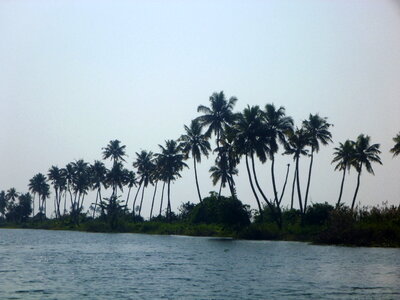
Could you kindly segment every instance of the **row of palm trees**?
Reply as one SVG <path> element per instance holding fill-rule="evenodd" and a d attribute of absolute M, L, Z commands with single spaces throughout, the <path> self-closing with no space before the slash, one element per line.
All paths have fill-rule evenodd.
<path fill-rule="evenodd" d="M 331 125 L 327 119 L 316 114 L 310 114 L 308 118 L 302 122 L 300 127 L 295 127 L 293 118 L 287 115 L 284 107 L 277 108 L 272 104 L 267 104 L 263 109 L 258 106 L 248 106 L 240 113 L 233 112 L 237 97 L 226 98 L 223 91 L 210 95 L 210 106 L 200 105 L 197 110 L 201 114 L 184 127 L 184 133 L 176 140 L 167 140 L 164 145 L 159 145 L 159 154 L 143 150 L 137 154 L 133 166 L 137 172 L 125 168 L 126 147 L 118 140 L 113 140 L 102 150 L 103 160 L 111 160 L 112 166 L 109 170 L 102 161 L 96 161 L 92 164 L 79 160 L 69 163 L 63 169 L 53 165 L 46 175 L 38 173 L 29 181 L 29 190 L 34 194 L 34 200 L 38 195 L 39 213 L 46 215 L 46 201 L 50 194 L 50 183 L 54 191 L 54 212 L 57 219 L 67 212 L 67 201 L 72 216 L 78 216 L 84 208 L 84 200 L 90 189 L 97 194 L 93 206 L 93 218 L 104 196 L 104 190 L 111 188 L 111 197 L 118 198 L 118 192 L 127 186 L 128 190 L 124 205 L 127 212 L 132 188 L 137 187 L 132 206 L 132 213 L 141 216 L 142 206 L 146 188 L 150 185 L 154 186 L 150 215 L 152 217 L 158 183 L 162 183 L 159 216 L 162 212 L 165 186 L 167 189 L 166 216 L 171 215 L 171 199 L 170 195 L 171 183 L 179 178 L 182 170 L 188 166 L 184 161 L 192 158 L 197 194 L 201 203 L 202 197 L 197 171 L 197 166 L 203 156 L 208 157 L 211 152 L 215 153 L 215 165 L 210 168 L 213 185 L 219 184 L 219 198 L 223 188 L 228 187 L 232 197 L 236 197 L 235 177 L 238 173 L 237 165 L 244 159 L 249 183 L 258 206 L 259 215 L 263 215 L 265 205 L 273 213 L 280 224 L 281 206 L 289 177 L 290 165 L 286 165 L 286 175 L 280 192 L 275 173 L 275 158 L 281 148 L 283 154 L 292 156 L 295 164 L 293 175 L 290 208 L 294 208 L 294 201 L 296 193 L 300 212 L 304 213 L 307 209 L 311 186 L 312 172 L 314 164 L 314 155 L 319 152 L 320 148 L 332 142 Z M 361 172 L 364 166 L 368 172 L 373 174 L 371 163 L 376 162 L 381 164 L 379 144 L 370 145 L 370 137 L 361 134 L 356 141 L 347 141 L 335 148 L 333 163 L 337 163 L 335 170 L 344 171 L 337 205 L 341 202 L 346 171 L 353 167 L 358 173 L 356 190 L 352 202 L 353 209 L 359 188 Z M 269 190 L 258 181 L 257 160 L 263 164 L 269 160 L 271 164 Z M 302 193 L 304 189 L 300 183 L 300 157 L 309 157 L 309 163 L 304 198 Z M 393 139 L 396 144 L 391 151 L 397 156 L 400 152 L 400 133 Z M 214 136 L 216 148 L 212 150 L 210 140 Z M 136 207 L 140 192 L 140 202 Z"/>

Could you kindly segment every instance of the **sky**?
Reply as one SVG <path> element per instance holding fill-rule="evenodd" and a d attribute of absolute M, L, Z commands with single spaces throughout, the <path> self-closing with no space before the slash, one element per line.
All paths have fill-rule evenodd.
<path fill-rule="evenodd" d="M 400 1 L 382 0 L 229 1 L 225 0 L 196 1 L 178 0 L 117 1 L 91 0 L 84 1 L 0 0 L 0 140 L 0 191 L 14 187 L 20 192 L 27 192 L 29 179 L 39 172 L 46 173 L 52 164 L 63 168 L 68 162 L 81 159 L 91 162 L 102 157 L 102 149 L 110 140 L 119 139 L 126 147 L 128 157 L 125 166 L 130 169 L 138 151 L 143 149 L 158 152 L 158 145 L 169 139 L 177 139 L 184 131 L 183 126 L 199 115 L 196 107 L 201 104 L 209 106 L 209 96 L 215 91 L 224 91 L 227 97 L 236 96 L 238 100 L 234 111 L 241 111 L 248 105 L 264 106 L 268 103 L 283 106 L 298 126 L 311 114 L 318 113 L 332 124 L 333 143 L 321 149 L 315 157 L 310 192 L 311 203 L 328 201 L 331 205 L 337 201 L 342 174 L 331 165 L 334 148 L 347 139 L 356 139 L 361 132 L 370 136 L 372 143 L 380 143 L 383 166 L 374 165 L 375 176 L 363 172 L 358 199 L 362 205 L 400 204 L 400 157 L 394 159 L 389 151 L 393 144 L 392 139 L 400 130 Z M 192 168 L 182 171 L 182 177 L 171 186 L 172 209 L 176 210 L 182 202 L 198 202 Z M 249 185 L 244 163 L 240 163 L 237 181 L 238 198 L 255 209 L 256 203 Z M 203 196 L 219 187 L 213 187 L 208 171 L 215 161 L 212 155 L 208 160 L 204 159 L 198 169 L 200 185 Z M 276 165 L 278 190 L 282 187 L 287 163 L 291 163 L 290 184 L 294 168 L 292 158 L 278 154 Z M 273 195 L 268 162 L 257 166 L 260 181 L 269 198 Z M 356 182 L 356 173 L 352 170 L 346 180 L 342 200 L 350 205 Z M 302 158 L 300 162 L 303 193 L 305 188 L 309 158 Z M 153 190 L 152 186 L 145 192 L 144 216 L 148 216 Z M 290 188 L 283 200 L 284 207 L 290 204 Z M 85 207 L 94 200 L 94 195 L 89 195 Z"/>

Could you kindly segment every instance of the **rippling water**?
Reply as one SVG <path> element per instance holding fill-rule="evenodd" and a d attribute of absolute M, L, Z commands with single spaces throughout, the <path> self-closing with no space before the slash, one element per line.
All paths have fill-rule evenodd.
<path fill-rule="evenodd" d="M 400 249 L 360 248 L 317 246 L 293 242 L 270 242 L 225 240 L 221 239 L 131 234 L 108 234 L 62 231 L 22 230 L 0 229 L 0 299 L 275 299 L 375 299 L 400 299 Z"/>

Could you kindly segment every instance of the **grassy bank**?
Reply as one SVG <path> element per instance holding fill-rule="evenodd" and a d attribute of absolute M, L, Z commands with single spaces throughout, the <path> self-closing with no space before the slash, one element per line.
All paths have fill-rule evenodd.
<path fill-rule="evenodd" d="M 91 232 L 102 232 L 137 233 L 171 235 L 205 236 L 218 237 L 231 237 L 237 239 L 262 240 L 281 240 L 310 242 L 319 244 L 359 246 L 400 247 L 400 209 L 393 207 L 388 207 L 364 209 L 354 213 L 345 208 L 337 210 L 326 204 L 313 205 L 314 210 L 310 209 L 308 213 L 302 216 L 295 210 L 283 212 L 283 225 L 281 229 L 267 216 L 263 222 L 256 218 L 251 224 L 236 226 L 231 224 L 203 223 L 196 223 L 189 219 L 183 220 L 176 219 L 169 222 L 165 220 L 153 221 L 133 221 L 129 217 L 119 220 L 115 228 L 111 228 L 110 224 L 104 219 L 91 219 L 83 217 L 78 225 L 73 223 L 68 216 L 60 220 L 49 219 L 44 221 L 32 220 L 22 223 L 0 223 L 1 228 L 24 228 L 58 230 L 71 230 Z"/>

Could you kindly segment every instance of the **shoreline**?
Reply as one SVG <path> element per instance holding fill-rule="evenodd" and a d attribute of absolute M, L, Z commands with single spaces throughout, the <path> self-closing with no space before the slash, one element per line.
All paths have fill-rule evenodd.
<path fill-rule="evenodd" d="M 122 234 L 126 233 L 156 235 L 164 235 L 192 237 L 198 237 L 219 238 L 228 240 L 269 241 L 277 241 L 298 242 L 307 243 L 311 245 L 326 246 L 381 248 L 392 248 L 399 249 L 400 245 L 393 241 L 382 243 L 378 243 L 375 241 L 364 241 L 354 240 L 354 242 L 344 243 L 336 243 L 322 242 L 317 239 L 318 233 L 317 231 L 308 235 L 303 233 L 299 234 L 290 234 L 284 231 L 279 232 L 279 234 L 264 238 L 256 238 L 246 235 L 246 232 L 253 224 L 239 231 L 228 229 L 222 225 L 218 224 L 196 224 L 174 223 L 149 222 L 129 223 L 130 227 L 123 230 L 107 230 L 102 226 L 88 226 L 89 222 L 74 226 L 70 225 L 59 226 L 62 224 L 52 224 L 54 220 L 47 220 L 42 223 L 4 224 L 0 224 L 0 229 L 23 229 L 42 230 L 65 231 L 73 231 L 91 233 L 99 233 Z M 266 237 L 270 232 L 264 232 Z"/>

